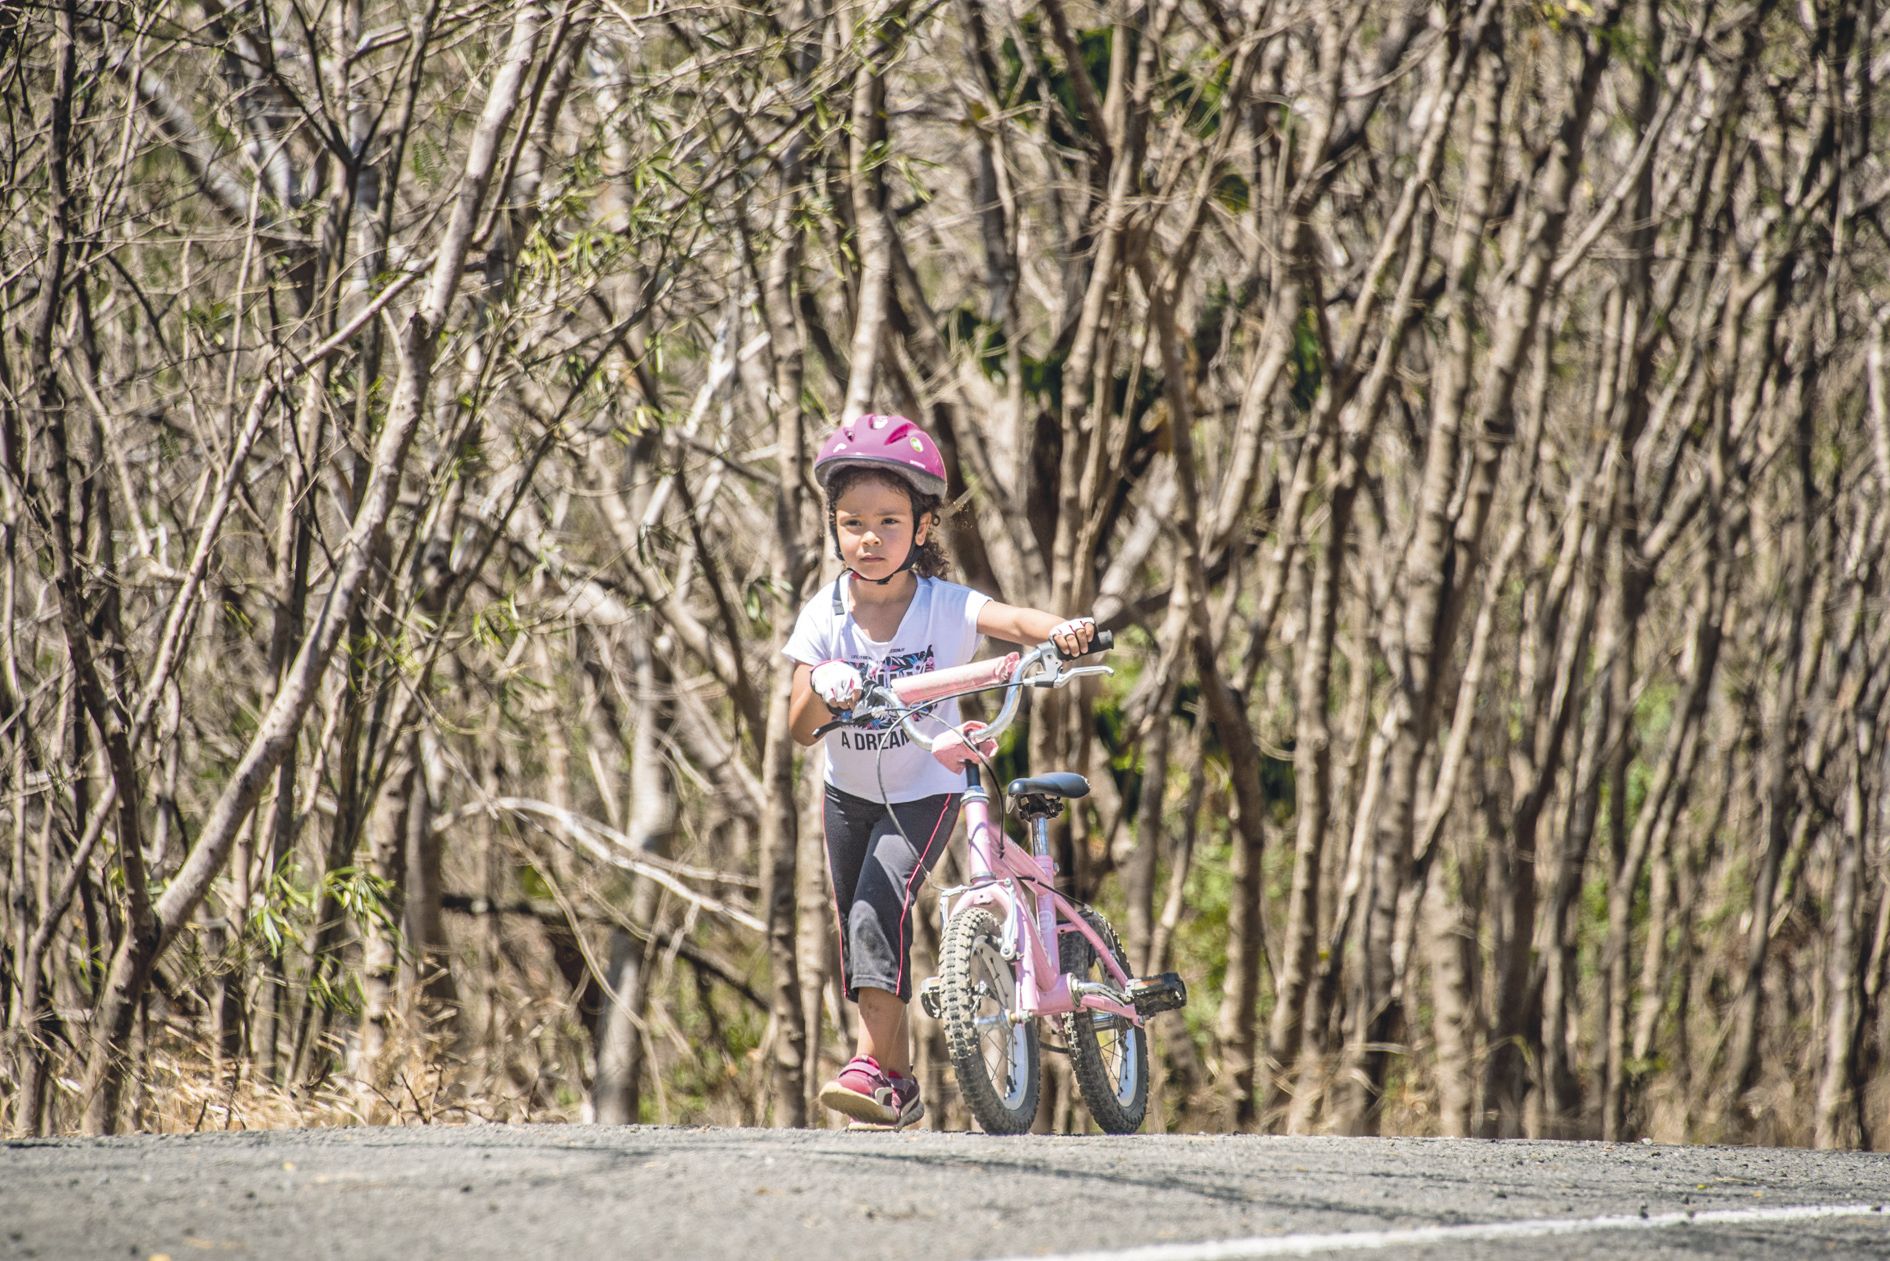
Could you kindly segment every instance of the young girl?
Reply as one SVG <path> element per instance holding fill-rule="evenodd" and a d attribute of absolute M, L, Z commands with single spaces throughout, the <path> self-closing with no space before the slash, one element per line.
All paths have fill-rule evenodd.
<path fill-rule="evenodd" d="M 1088 650 L 1095 623 L 1002 604 L 966 587 L 945 581 L 937 512 L 947 485 L 942 457 L 930 437 L 904 417 L 867 415 L 841 427 L 823 444 L 813 469 L 826 497 L 827 527 L 845 571 L 805 606 L 783 651 L 796 665 L 789 723 L 798 743 L 812 745 L 817 728 L 853 706 L 866 684 L 968 663 L 982 635 L 1026 645 L 1052 640 L 1068 655 Z M 882 730 L 842 727 L 829 736 L 824 809 L 825 839 L 840 934 L 842 980 L 861 1017 L 856 1056 L 819 1093 L 822 1104 L 868 1126 L 898 1129 L 924 1114 L 911 1064 L 906 1008 L 911 996 L 911 918 L 919 889 L 949 840 L 957 817 L 968 751 L 962 746 L 930 753 L 890 725 Z M 946 701 L 933 710 L 944 723 L 959 723 L 957 701 Z"/>

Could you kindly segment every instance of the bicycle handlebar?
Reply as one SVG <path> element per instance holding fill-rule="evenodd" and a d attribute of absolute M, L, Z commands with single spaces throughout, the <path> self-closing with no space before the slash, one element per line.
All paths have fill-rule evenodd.
<path fill-rule="evenodd" d="M 979 739 L 995 739 L 1014 721 L 1024 686 L 1062 687 L 1075 678 L 1114 672 L 1107 666 L 1067 666 L 1069 662 L 1113 648 L 1113 632 L 1098 630 L 1086 652 L 1074 658 L 1066 657 L 1053 643 L 1045 642 L 1023 654 L 1016 653 L 893 680 L 889 685 L 869 685 L 861 706 L 816 729 L 816 737 L 841 726 L 860 725 L 879 716 L 897 716 L 908 738 L 929 751 L 936 748 L 943 736 L 929 736 L 919 729 L 913 709 L 922 704 L 1002 686 L 1007 696 L 998 714 L 978 734 Z"/>
<path fill-rule="evenodd" d="M 1008 682 L 1018 667 L 1022 658 L 1016 651 L 1005 656 L 892 680 L 887 688 L 905 705 L 917 705 Z"/>

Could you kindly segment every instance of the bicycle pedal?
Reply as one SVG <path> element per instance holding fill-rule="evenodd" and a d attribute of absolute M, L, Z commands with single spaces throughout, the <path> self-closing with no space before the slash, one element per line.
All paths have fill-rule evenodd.
<path fill-rule="evenodd" d="M 926 979 L 921 985 L 917 996 L 922 1010 L 933 1020 L 943 1019 L 939 993 L 940 987 L 939 978 L 935 976 Z"/>
<path fill-rule="evenodd" d="M 1168 972 L 1156 977 L 1130 979 L 1128 993 L 1138 1013 L 1145 1017 L 1162 1012 L 1181 1009 L 1187 1004 L 1187 992 L 1185 984 L 1177 973 Z"/>

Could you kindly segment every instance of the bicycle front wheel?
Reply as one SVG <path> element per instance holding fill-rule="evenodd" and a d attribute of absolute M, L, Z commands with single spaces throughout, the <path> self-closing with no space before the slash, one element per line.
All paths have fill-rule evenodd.
<path fill-rule="evenodd" d="M 989 1134 L 1019 1134 L 1027 1131 L 1036 1117 L 1040 1095 L 1040 1053 L 1035 1019 L 1013 1022 L 1010 1015 L 1016 1004 L 1016 972 L 1003 956 L 998 922 L 987 910 L 974 906 L 951 916 L 940 951 L 939 1001 L 949 1052 L 960 1091 L 980 1127 Z"/>
<path fill-rule="evenodd" d="M 1079 1008 L 1063 1017 L 1064 1031 L 1077 1084 L 1091 1115 L 1106 1134 L 1128 1134 L 1139 1130 L 1145 1118 L 1148 1089 L 1148 1057 L 1145 1031 L 1123 1017 Z M 1076 979 L 1112 982 L 1089 940 L 1072 931 L 1061 938 L 1062 968 Z M 1082 917 L 1107 945 L 1126 975 L 1126 958 L 1114 929 L 1101 914 L 1085 907 Z"/>

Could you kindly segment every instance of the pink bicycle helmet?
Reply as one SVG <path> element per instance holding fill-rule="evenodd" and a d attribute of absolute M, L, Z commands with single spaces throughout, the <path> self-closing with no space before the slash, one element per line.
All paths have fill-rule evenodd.
<path fill-rule="evenodd" d="M 901 476 L 923 495 L 942 499 L 948 485 L 942 456 L 933 440 L 916 424 L 903 416 L 866 414 L 840 426 L 823 444 L 814 463 L 814 473 L 823 491 L 831 494 L 831 479 L 841 470 L 851 467 L 880 469 Z"/>

